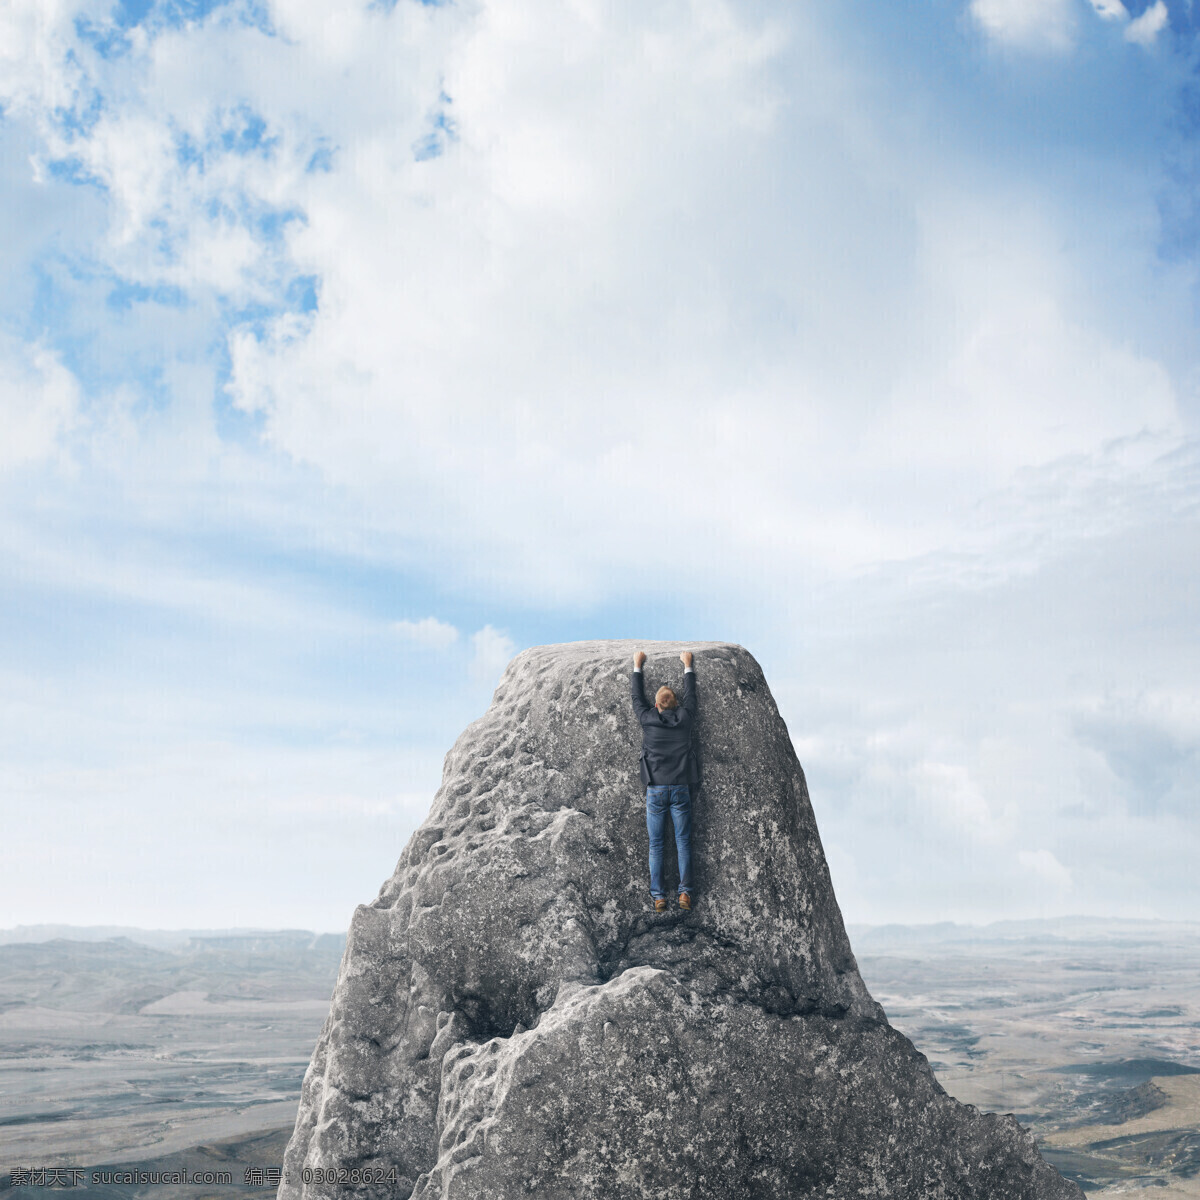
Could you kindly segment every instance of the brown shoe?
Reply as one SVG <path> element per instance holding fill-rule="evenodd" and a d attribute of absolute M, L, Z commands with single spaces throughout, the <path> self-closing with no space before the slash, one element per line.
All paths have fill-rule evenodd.
<path fill-rule="evenodd" d="M 654 904 L 655 912 L 664 912 L 667 908 L 667 902 L 665 898 L 656 898 Z"/>
<path fill-rule="evenodd" d="M 686 893 L 680 893 L 679 898 L 679 905 L 681 909 L 690 911 L 691 907 L 691 901 L 690 894 Z"/>

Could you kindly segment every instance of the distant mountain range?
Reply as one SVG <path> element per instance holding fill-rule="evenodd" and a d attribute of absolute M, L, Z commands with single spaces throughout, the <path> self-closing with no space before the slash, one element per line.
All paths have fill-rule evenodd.
<path fill-rule="evenodd" d="M 1107 945 L 1149 943 L 1200 944 L 1200 923 L 1139 919 L 1069 916 L 1057 918 L 997 921 L 983 926 L 946 922 L 924 925 L 848 925 L 847 930 L 856 953 L 885 953 L 907 948 L 994 946 L 1000 945 L 1028 947 L 1094 943 Z"/>
<path fill-rule="evenodd" d="M 1054 944 L 1088 942 L 1200 942 L 1200 922 L 1073 916 L 1055 918 L 999 921 L 981 925 L 942 922 L 926 924 L 847 924 L 847 931 L 856 952 L 882 953 L 907 947 L 998 944 Z M 275 930 L 252 928 L 153 930 L 113 925 L 36 924 L 0 929 L 0 945 L 47 942 L 59 939 L 81 942 L 93 942 L 120 939 L 166 951 L 201 951 L 205 949 L 251 953 L 311 948 L 325 950 L 345 943 L 345 932 L 323 933 L 297 929 Z"/>
<path fill-rule="evenodd" d="M 64 924 L 17 925 L 10 929 L 0 929 L 0 945 L 47 942 L 59 939 L 80 942 L 94 942 L 121 939 L 162 950 L 173 951 L 213 949 L 261 952 L 266 950 L 315 948 L 345 942 L 344 932 L 318 934 L 307 930 L 268 930 L 253 928 L 150 930 L 134 927 L 110 925 L 83 926 Z"/>

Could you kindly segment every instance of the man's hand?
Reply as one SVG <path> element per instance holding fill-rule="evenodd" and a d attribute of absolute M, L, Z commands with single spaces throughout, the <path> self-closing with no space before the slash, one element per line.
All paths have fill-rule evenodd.
<path fill-rule="evenodd" d="M 680 658 L 686 668 L 692 666 L 693 658 L 692 652 L 688 651 L 681 652 Z"/>
<path fill-rule="evenodd" d="M 640 670 L 644 664 L 647 657 L 645 653 L 639 650 L 634 657 L 634 662 L 635 670 Z"/>

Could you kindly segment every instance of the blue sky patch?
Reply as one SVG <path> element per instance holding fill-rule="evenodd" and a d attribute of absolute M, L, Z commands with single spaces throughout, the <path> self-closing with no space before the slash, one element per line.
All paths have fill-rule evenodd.
<path fill-rule="evenodd" d="M 109 291 L 106 301 L 109 308 L 118 311 L 128 311 L 138 304 L 154 304 L 178 308 L 186 305 L 190 302 L 184 290 L 178 287 L 163 284 L 149 286 L 124 280 L 117 280 Z"/>
<path fill-rule="evenodd" d="M 245 156 L 256 152 L 268 158 L 281 141 L 278 136 L 267 137 L 267 125 L 264 118 L 246 104 L 238 106 L 229 113 L 219 136 L 220 147 L 227 152 Z"/>
<path fill-rule="evenodd" d="M 46 165 L 47 172 L 53 179 L 79 186 L 94 186 L 102 190 L 107 190 L 103 181 L 85 166 L 81 159 L 72 155 L 72 157 L 50 160 Z"/>
<path fill-rule="evenodd" d="M 120 24 L 101 25 L 82 15 L 75 18 L 75 33 L 81 42 L 91 47 L 102 59 L 114 60 L 129 52 L 131 44 L 126 28 Z"/>
<path fill-rule="evenodd" d="M 113 13 L 114 22 L 119 28 L 126 29 L 142 23 L 155 7 L 155 0 L 117 0 Z"/>
<path fill-rule="evenodd" d="M 286 305 L 289 310 L 305 313 L 315 312 L 318 307 L 318 278 L 313 275 L 305 275 L 296 277 L 289 281 L 286 292 Z"/>
<path fill-rule="evenodd" d="M 448 110 L 453 100 L 444 91 L 439 94 L 438 105 L 427 120 L 427 132 L 414 144 L 413 153 L 416 161 L 425 161 L 441 156 L 450 142 L 457 140 L 457 127 Z"/>
<path fill-rule="evenodd" d="M 116 0 L 107 21 L 97 21 L 81 14 L 75 18 L 76 35 L 105 60 L 117 60 L 130 51 L 129 30 L 140 26 L 152 34 L 184 27 L 189 24 L 201 22 L 218 9 L 226 9 L 242 23 L 269 35 L 273 34 L 268 7 L 259 0 Z"/>
<path fill-rule="evenodd" d="M 313 152 L 306 165 L 305 169 L 306 173 L 327 173 L 333 170 L 334 149 L 330 144 L 326 143 L 321 145 Z"/>
<path fill-rule="evenodd" d="M 371 0 L 368 6 L 370 9 L 391 12 L 397 7 L 398 3 L 405 2 L 416 3 L 424 7 L 447 7 L 453 0 Z"/>
<path fill-rule="evenodd" d="M 246 157 L 254 155 L 270 161 L 283 141 L 281 135 L 269 133 L 266 119 L 247 104 L 243 103 L 220 111 L 217 115 L 211 132 L 201 142 L 187 130 L 173 129 L 176 161 L 185 168 L 194 168 L 202 174 L 223 155 Z"/>

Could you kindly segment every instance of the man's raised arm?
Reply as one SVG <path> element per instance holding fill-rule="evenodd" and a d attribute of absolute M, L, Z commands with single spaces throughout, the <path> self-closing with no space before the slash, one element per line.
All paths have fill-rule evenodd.
<path fill-rule="evenodd" d="M 640 713 L 649 711 L 650 707 L 644 696 L 642 667 L 646 659 L 646 654 L 639 650 L 634 657 L 634 668 L 631 678 L 631 698 L 635 712 Z"/>
<path fill-rule="evenodd" d="M 684 711 L 688 713 L 690 718 L 694 718 L 696 709 L 696 692 L 695 675 L 693 667 L 693 654 L 689 651 L 683 651 L 680 656 L 685 668 L 682 707 Z"/>

